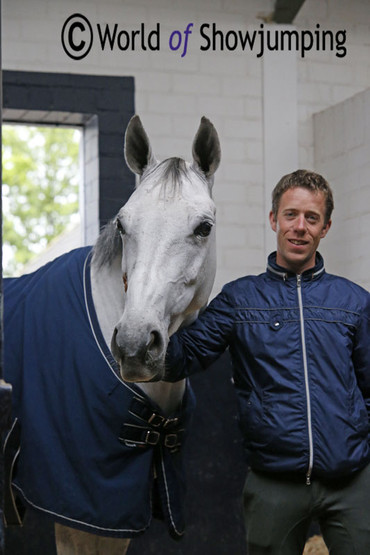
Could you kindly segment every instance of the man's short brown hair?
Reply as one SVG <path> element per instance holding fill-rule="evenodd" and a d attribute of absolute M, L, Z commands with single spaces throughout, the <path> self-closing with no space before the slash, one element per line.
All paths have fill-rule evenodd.
<path fill-rule="evenodd" d="M 325 197 L 326 208 L 325 219 L 325 226 L 329 221 L 334 207 L 334 203 L 332 191 L 327 181 L 319 174 L 311 171 L 300 169 L 282 177 L 275 187 L 272 193 L 272 211 L 275 219 L 276 219 L 281 198 L 284 192 L 295 187 L 302 187 L 315 192 L 322 191 Z"/>

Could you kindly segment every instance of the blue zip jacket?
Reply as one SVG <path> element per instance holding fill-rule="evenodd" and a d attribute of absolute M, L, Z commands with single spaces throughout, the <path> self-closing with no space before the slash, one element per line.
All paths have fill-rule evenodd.
<path fill-rule="evenodd" d="M 370 460 L 369 438 L 370 406 L 370 293 L 346 279 L 326 273 L 322 257 L 317 253 L 316 266 L 300 275 L 288 272 L 276 264 L 276 252 L 269 256 L 267 271 L 259 276 L 244 277 L 227 284 L 193 325 L 176 333 L 171 339 L 167 355 L 167 379 L 173 381 L 207 367 L 228 347 L 230 351 L 239 410 L 239 419 L 250 467 L 258 471 L 305 474 L 308 484 L 312 476 L 333 478 L 352 473 L 364 467 Z"/>

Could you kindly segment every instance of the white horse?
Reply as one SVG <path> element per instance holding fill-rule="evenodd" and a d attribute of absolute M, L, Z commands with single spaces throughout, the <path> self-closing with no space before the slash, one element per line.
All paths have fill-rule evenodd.
<path fill-rule="evenodd" d="M 125 138 L 125 158 L 130 169 L 141 177 L 133 194 L 114 219 L 106 226 L 94 246 L 91 261 L 91 293 L 101 334 L 118 364 L 120 378 L 127 388 L 133 387 L 136 392 L 138 388 L 158 406 L 162 421 L 171 416 L 181 405 L 186 389 L 185 380 L 172 384 L 161 381 L 164 375 L 166 349 L 170 335 L 182 325 L 193 321 L 202 307 L 206 304 L 213 284 L 216 264 L 215 247 L 215 206 L 211 196 L 214 174 L 220 162 L 220 146 L 217 133 L 210 121 L 203 117 L 193 143 L 193 160 L 191 164 L 179 158 L 171 158 L 159 163 L 153 156 L 149 140 L 138 116 L 134 116 L 128 126 Z M 58 555 L 124 555 L 131 539 L 93 533 L 75 523 L 69 528 L 63 520 L 55 525 L 56 541 Z M 102 495 L 101 502 L 103 507 L 106 500 Z M 84 473 L 85 468 L 79 468 L 77 472 Z M 171 441 L 177 434 L 169 434 Z M 5 376 L 11 382 L 11 374 Z"/>

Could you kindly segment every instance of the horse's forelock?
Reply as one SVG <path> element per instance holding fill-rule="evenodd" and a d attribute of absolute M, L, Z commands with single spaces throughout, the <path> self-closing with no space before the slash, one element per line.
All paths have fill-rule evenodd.
<path fill-rule="evenodd" d="M 174 188 L 180 187 L 182 182 L 183 178 L 189 179 L 188 174 L 186 163 L 183 159 L 179 158 L 170 158 L 159 164 L 163 166 L 163 181 L 166 183 L 171 183 Z"/>
<path fill-rule="evenodd" d="M 175 196 L 175 194 L 181 190 L 184 180 L 190 181 L 191 177 L 188 166 L 183 158 L 173 157 L 164 160 L 156 165 L 157 166 L 148 169 L 148 171 L 143 173 L 143 179 L 148 183 L 152 183 L 153 187 L 160 187 L 160 194 Z"/>

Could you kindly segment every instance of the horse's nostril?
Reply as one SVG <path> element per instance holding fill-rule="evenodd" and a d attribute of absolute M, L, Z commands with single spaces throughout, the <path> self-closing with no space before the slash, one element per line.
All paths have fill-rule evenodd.
<path fill-rule="evenodd" d="M 147 349 L 147 352 L 151 354 L 151 355 L 156 354 L 160 354 L 162 350 L 163 346 L 163 342 L 161 334 L 156 330 L 152 330 L 150 333 L 150 338 Z"/>
<path fill-rule="evenodd" d="M 114 329 L 111 340 L 111 347 L 116 346 L 116 340 L 118 332 L 118 330 L 119 329 L 115 328 Z"/>
<path fill-rule="evenodd" d="M 115 328 L 112 335 L 111 344 L 111 351 L 116 359 L 117 359 L 123 355 L 121 354 L 117 343 L 117 338 L 118 330 L 119 329 Z"/>

